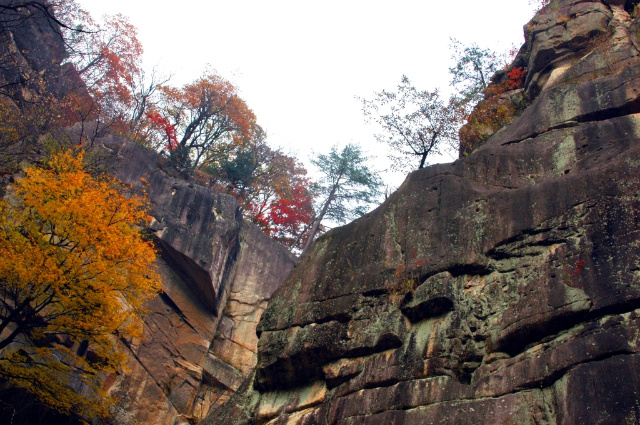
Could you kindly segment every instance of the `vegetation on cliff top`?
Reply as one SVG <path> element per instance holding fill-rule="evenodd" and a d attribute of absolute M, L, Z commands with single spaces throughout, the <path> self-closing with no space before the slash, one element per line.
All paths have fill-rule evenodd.
<path fill-rule="evenodd" d="M 368 159 L 358 145 L 348 144 L 339 152 L 337 147 L 333 146 L 328 154 L 319 154 L 312 162 L 322 173 L 316 189 L 322 200 L 319 206 L 319 212 L 312 225 L 303 247 L 303 254 L 308 250 L 319 230 L 322 221 L 326 218 L 339 222 L 345 222 L 365 214 L 378 195 L 382 182 L 367 163 Z"/>

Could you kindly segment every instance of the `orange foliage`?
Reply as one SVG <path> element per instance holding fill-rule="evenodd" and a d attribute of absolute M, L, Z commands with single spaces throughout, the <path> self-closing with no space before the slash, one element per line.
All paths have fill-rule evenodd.
<path fill-rule="evenodd" d="M 507 82 L 507 86 L 508 90 L 513 90 L 519 88 L 523 85 L 526 73 L 526 69 L 519 67 L 514 67 L 507 75 L 508 79 Z"/>
<path fill-rule="evenodd" d="M 489 84 L 484 93 L 485 97 L 474 109 L 469 116 L 467 123 L 460 129 L 459 134 L 460 140 L 463 148 L 467 153 L 479 145 L 490 136 L 513 119 L 517 115 L 518 109 L 518 101 L 520 94 L 510 94 L 509 92 L 522 88 L 526 77 L 526 69 L 519 67 L 513 67 L 506 75 L 502 82 Z"/>
<path fill-rule="evenodd" d="M 16 385 L 24 387 L 46 404 L 65 414 L 73 412 L 83 415 L 106 415 L 108 402 L 98 377 L 99 372 L 118 371 L 126 359 L 118 347 L 114 334 L 122 338 L 141 337 L 143 303 L 160 290 L 159 279 L 152 267 L 156 255 L 152 244 L 143 239 L 137 226 L 147 221 L 147 203 L 144 198 L 124 194 L 122 185 L 109 178 L 96 179 L 84 170 L 82 153 L 76 156 L 69 151 L 54 156 L 45 167 L 32 167 L 13 186 L 8 199 L 0 201 L 0 246 L 4 247 L 0 261 L 0 349 L 5 350 L 0 362 L 0 376 Z M 67 347 L 88 341 L 89 355 Z M 15 344 L 26 339 L 37 344 Z M 82 383 L 83 391 L 73 385 L 73 381 Z"/>
<path fill-rule="evenodd" d="M 87 13 L 81 12 L 77 14 L 77 23 L 87 32 L 70 35 L 70 61 L 74 64 L 80 75 L 86 84 L 89 91 L 100 105 L 102 114 L 106 118 L 123 121 L 132 107 L 134 100 L 134 93 L 142 75 L 141 66 L 142 47 L 137 38 L 137 31 L 124 15 L 107 16 L 102 25 L 96 24 Z"/>
<path fill-rule="evenodd" d="M 57 0 L 52 3 L 55 12 L 67 26 L 62 28 L 68 53 L 68 59 L 78 72 L 54 63 L 41 72 L 32 69 L 19 52 L 9 49 L 3 54 L 2 61 L 6 67 L 17 69 L 20 80 L 4 85 L 1 91 L 0 130 L 0 161 L 6 165 L 12 158 L 28 155 L 29 150 L 38 151 L 37 140 L 44 134 L 81 122 L 98 120 L 103 128 L 106 123 L 115 134 L 131 134 L 134 118 L 139 119 L 144 113 L 132 112 L 138 104 L 148 104 L 140 101 L 143 74 L 140 67 L 141 46 L 136 37 L 136 30 L 121 14 L 109 18 L 100 26 L 72 0 Z M 60 78 L 61 68 L 64 73 L 62 85 Z"/>
<path fill-rule="evenodd" d="M 76 114 L 76 121 L 99 120 L 101 124 L 109 126 L 111 133 L 142 139 L 146 136 L 145 129 L 147 124 L 145 114 L 154 102 L 152 99 L 159 84 L 167 81 L 158 81 L 154 72 L 149 79 L 141 67 L 142 46 L 137 37 L 137 29 L 122 15 L 106 16 L 103 22 L 98 23 L 73 0 L 57 0 L 52 3 L 55 11 L 66 26 L 62 28 L 68 53 L 68 61 L 74 66 L 94 101 L 90 109 L 84 106 L 83 111 L 90 110 L 91 113 Z"/>
<path fill-rule="evenodd" d="M 181 88 L 165 86 L 161 88 L 163 97 L 159 113 L 175 128 L 177 137 L 177 148 L 171 151 L 171 157 L 179 168 L 197 168 L 216 161 L 215 154 L 215 146 L 222 143 L 230 143 L 236 138 L 250 140 L 254 137 L 254 131 L 256 126 L 254 113 L 238 95 L 236 87 L 215 73 L 211 73 Z M 170 142 L 163 128 L 158 135 L 156 131 L 156 147 L 169 146 Z"/>

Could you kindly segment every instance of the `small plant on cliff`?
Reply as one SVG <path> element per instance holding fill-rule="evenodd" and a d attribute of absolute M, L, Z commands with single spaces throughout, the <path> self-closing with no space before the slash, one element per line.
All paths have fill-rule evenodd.
<path fill-rule="evenodd" d="M 0 258 L 0 377 L 29 391 L 45 404 L 65 414 L 73 413 L 89 417 L 106 415 L 109 403 L 100 378 L 103 372 L 117 372 L 126 360 L 115 338 L 128 339 L 141 336 L 142 303 L 159 291 L 159 279 L 152 267 L 155 256 L 154 246 L 143 238 L 138 227 L 148 220 L 146 199 L 125 193 L 121 184 L 107 178 L 95 179 L 84 169 L 82 152 L 77 156 L 68 151 L 53 156 L 46 166 L 27 168 L 25 177 L 16 181 L 7 198 L 0 201 L 0 244 L 2 251 Z"/>
<path fill-rule="evenodd" d="M 575 261 L 575 267 L 570 270 L 565 269 L 563 276 L 566 285 L 570 286 L 574 286 L 576 278 L 581 274 L 585 266 L 585 261 L 580 259 Z"/>
<path fill-rule="evenodd" d="M 505 63 L 503 73 L 495 74 L 502 66 L 500 56 L 488 49 L 481 48 L 475 44 L 464 46 L 456 40 L 452 39 L 453 59 L 457 64 L 449 70 L 452 77 L 451 85 L 458 89 L 460 106 L 459 111 L 465 116 L 459 118 L 467 123 L 460 128 L 459 135 L 461 152 L 466 155 L 481 144 L 496 131 L 516 117 L 523 104 L 522 94 L 514 91 L 523 88 L 526 76 L 526 69 Z M 505 62 L 516 57 L 517 51 L 514 47 L 505 57 Z"/>
<path fill-rule="evenodd" d="M 517 116 L 523 102 L 521 93 L 511 91 L 522 88 L 527 70 L 520 67 L 513 67 L 506 75 L 502 82 L 489 84 L 483 92 L 484 100 L 477 104 L 470 113 L 466 124 L 459 131 L 461 148 L 469 152 L 483 142 L 497 130 L 508 123 Z"/>
<path fill-rule="evenodd" d="M 397 265 L 394 273 L 396 284 L 395 291 L 400 294 L 404 294 L 415 290 L 419 284 L 420 273 L 420 269 L 428 263 L 428 259 L 425 257 L 421 258 L 417 258 L 417 251 L 413 249 L 411 258 L 406 258 L 404 263 Z"/>

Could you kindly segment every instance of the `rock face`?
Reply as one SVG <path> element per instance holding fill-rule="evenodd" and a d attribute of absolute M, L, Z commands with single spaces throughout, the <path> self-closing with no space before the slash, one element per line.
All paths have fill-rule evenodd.
<path fill-rule="evenodd" d="M 257 339 L 255 329 L 271 295 L 295 265 L 295 259 L 286 249 L 269 238 L 258 229 L 243 221 L 234 198 L 168 175 L 159 166 L 162 160 L 159 156 L 122 139 L 109 136 L 94 142 L 110 153 L 108 159 L 115 166 L 114 173 L 122 180 L 139 188 L 145 187 L 152 205 L 151 214 L 154 218 L 151 227 L 161 249 L 157 265 L 162 278 L 163 293 L 149 303 L 150 314 L 145 318 L 145 337 L 134 346 L 128 346 L 129 369 L 124 375 L 108 377 L 106 382 L 112 394 L 120 398 L 114 422 L 118 424 L 174 424 L 202 418 L 214 407 L 222 403 L 245 379 L 256 364 Z"/>
<path fill-rule="evenodd" d="M 149 228 L 159 248 L 157 266 L 162 278 L 162 294 L 150 301 L 142 339 L 124 347 L 128 357 L 128 368 L 123 375 L 105 376 L 105 387 L 120 400 L 111 424 L 187 424 L 203 418 L 212 409 L 223 403 L 240 385 L 251 372 L 257 361 L 256 325 L 271 295 L 292 269 L 296 260 L 286 249 L 243 220 L 234 197 L 213 192 L 184 179 L 174 178 L 162 169 L 163 158 L 123 139 L 106 135 L 107 129 L 86 121 L 69 131 L 70 140 L 77 143 L 91 135 L 96 160 L 101 161 L 121 180 L 148 192 L 154 219 Z M 61 98 L 71 92 L 88 97 L 85 85 L 70 65 L 61 65 L 65 57 L 65 48 L 58 26 L 43 12 L 49 3 L 45 0 L 0 0 L 0 103 L 7 102 L 13 108 L 37 94 Z M 60 417 L 42 408 L 31 409 L 29 396 L 12 389 L 7 390 L 0 381 L 0 411 L 16 421 L 34 424 L 72 423 L 73 419 Z M 14 171 L 0 169 L 0 196 Z M 26 159 L 26 145 L 11 154 L 22 159 Z M 0 157 L 7 149 L 0 140 Z M 33 137 L 31 148 L 37 149 L 37 137 Z"/>
<path fill-rule="evenodd" d="M 2 11 L 0 15 L 0 55 L 3 65 L 0 71 L 1 93 L 17 101 L 22 100 L 26 91 L 30 90 L 35 76 L 42 75 L 49 89 L 58 95 L 64 95 L 60 92 L 61 66 L 65 53 L 64 42 L 60 32 L 56 25 L 52 25 L 50 21 L 41 8 L 26 6 L 22 8 L 16 7 L 25 3 L 18 0 L 0 0 Z"/>
<path fill-rule="evenodd" d="M 640 197 L 640 58 L 637 44 L 639 26 L 633 2 L 615 1 L 562 0 L 550 3 L 525 27 L 526 43 L 515 61 L 527 65 L 525 96 L 531 103 L 521 114 L 469 156 L 450 164 L 437 165 L 412 173 L 397 192 L 371 214 L 323 236 L 274 295 L 259 324 L 258 362 L 253 375 L 226 404 L 209 416 L 203 424 L 342 424 L 623 424 L 640 422 Z"/>

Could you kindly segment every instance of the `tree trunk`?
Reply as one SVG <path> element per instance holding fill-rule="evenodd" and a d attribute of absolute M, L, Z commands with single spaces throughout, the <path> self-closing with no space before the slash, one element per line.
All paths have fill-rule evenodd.
<path fill-rule="evenodd" d="M 339 187 L 337 182 L 332 189 L 318 217 L 314 221 L 313 226 L 302 250 L 301 257 L 305 254 L 313 243 L 314 237 L 318 230 L 321 222 L 326 214 L 329 206 L 332 201 L 336 191 Z"/>
<path fill-rule="evenodd" d="M 428 153 L 428 150 L 427 152 L 423 152 L 421 157 L 420 166 L 419 164 L 419 169 L 423 169 L 425 164 Z"/>

